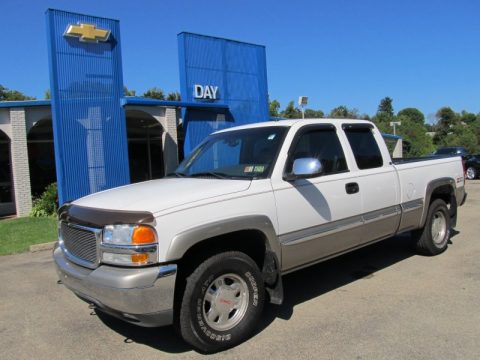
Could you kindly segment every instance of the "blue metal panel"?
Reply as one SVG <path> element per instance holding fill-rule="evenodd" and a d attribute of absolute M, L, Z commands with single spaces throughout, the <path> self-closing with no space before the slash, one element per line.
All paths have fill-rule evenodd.
<path fill-rule="evenodd" d="M 123 86 L 119 21 L 49 9 L 46 13 L 47 23 L 54 140 L 57 177 L 60 204 L 102 190 L 130 183 L 125 115 L 119 99 L 123 96 Z M 107 42 L 81 42 L 79 38 L 63 36 L 69 25 L 76 25 L 81 23 L 92 24 L 98 28 L 112 31 Z"/>
<path fill-rule="evenodd" d="M 185 137 L 184 154 L 188 154 L 210 133 L 217 130 L 233 126 L 269 120 L 267 75 L 265 47 L 258 45 L 189 33 L 178 34 L 179 52 L 180 77 L 182 101 L 190 103 L 228 105 L 229 111 L 223 116 L 217 117 L 218 112 L 213 110 L 188 108 L 182 114 L 185 130 Z M 195 84 L 218 86 L 219 99 L 214 100 L 199 100 L 194 97 L 194 88 Z"/>

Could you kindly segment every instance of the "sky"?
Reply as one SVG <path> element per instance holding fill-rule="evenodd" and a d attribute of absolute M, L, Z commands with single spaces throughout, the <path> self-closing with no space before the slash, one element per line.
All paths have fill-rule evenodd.
<path fill-rule="evenodd" d="M 44 12 L 48 7 L 120 20 L 122 44 L 124 83 L 139 94 L 154 86 L 162 88 L 166 92 L 179 91 L 177 33 L 184 31 L 222 37 L 259 44 L 266 45 L 269 97 L 279 101 L 283 109 L 291 99 L 297 101 L 299 95 L 309 96 L 309 108 L 320 109 L 327 113 L 336 106 L 343 105 L 373 116 L 381 99 L 387 96 L 392 97 L 395 112 L 407 107 L 417 107 L 432 123 L 436 111 L 443 106 L 449 106 L 456 111 L 480 112 L 480 1 L 476 0 L 357 0 L 277 1 L 265 0 L 205 0 L 201 1 L 167 0 L 106 1 L 98 0 L 71 1 L 27 0 L 0 0 L 0 85 L 43 99 L 45 90 L 49 88 L 45 18 Z"/>

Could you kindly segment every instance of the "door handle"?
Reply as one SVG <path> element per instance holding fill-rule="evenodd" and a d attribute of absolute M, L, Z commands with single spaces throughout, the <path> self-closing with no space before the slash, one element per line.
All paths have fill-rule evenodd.
<path fill-rule="evenodd" d="M 359 191 L 359 187 L 358 183 L 352 182 L 354 183 L 347 183 L 345 186 L 345 187 L 347 194 L 351 194 L 358 193 Z"/>

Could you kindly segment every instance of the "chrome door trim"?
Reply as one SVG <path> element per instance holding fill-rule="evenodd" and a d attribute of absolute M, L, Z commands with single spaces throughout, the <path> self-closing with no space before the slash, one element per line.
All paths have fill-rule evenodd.
<path fill-rule="evenodd" d="M 279 236 L 280 243 L 285 246 L 295 245 L 304 242 L 316 239 L 320 237 L 351 229 L 357 227 L 377 221 L 392 217 L 402 215 L 402 208 L 399 204 L 393 206 L 373 211 L 363 214 L 335 221 L 305 229 L 284 234 Z M 392 233 L 395 232 L 396 229 L 392 229 Z"/>
<path fill-rule="evenodd" d="M 406 212 L 415 210 L 421 207 L 423 207 L 424 203 L 424 199 L 423 198 L 419 198 L 414 200 L 402 203 L 401 205 L 403 212 Z"/>

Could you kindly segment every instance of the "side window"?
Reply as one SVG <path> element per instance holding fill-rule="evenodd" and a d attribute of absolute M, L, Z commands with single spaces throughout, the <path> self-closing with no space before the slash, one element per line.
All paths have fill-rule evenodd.
<path fill-rule="evenodd" d="M 346 162 L 342 147 L 340 143 L 337 135 L 334 129 L 320 129 L 316 130 L 312 130 L 302 134 L 289 158 L 286 171 L 291 173 L 294 160 L 300 158 L 312 157 L 319 159 L 322 164 L 324 171 L 324 175 L 345 171 L 347 170 Z"/>
<path fill-rule="evenodd" d="M 381 153 L 377 143 L 370 128 L 364 127 L 360 127 L 356 128 L 346 128 L 345 132 L 353 152 L 357 165 L 359 169 L 367 169 L 380 167 L 383 165 L 383 161 Z"/>

